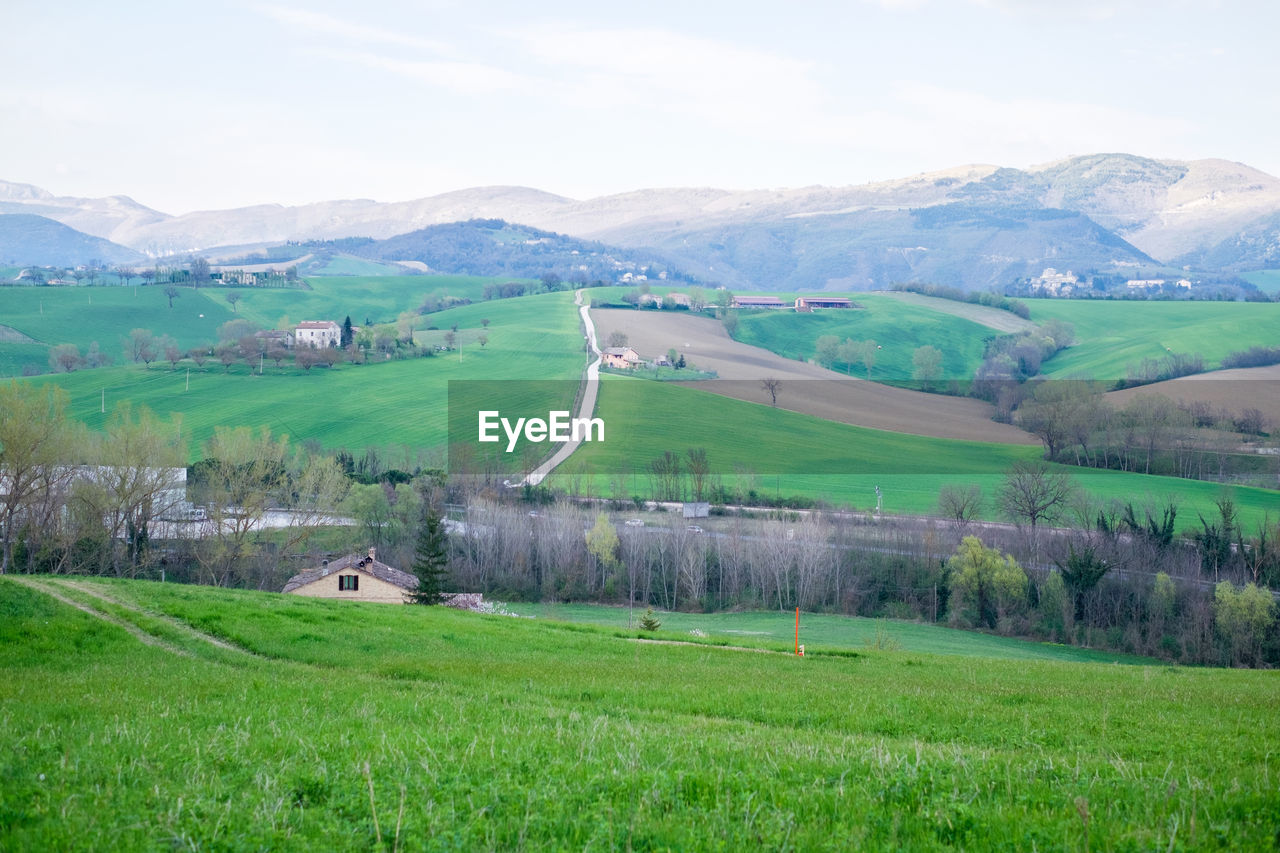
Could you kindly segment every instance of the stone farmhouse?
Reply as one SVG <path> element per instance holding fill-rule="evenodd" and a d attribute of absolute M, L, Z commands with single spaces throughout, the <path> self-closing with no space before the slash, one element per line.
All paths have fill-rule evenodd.
<path fill-rule="evenodd" d="M 281 592 L 310 597 L 380 603 L 407 604 L 407 594 L 418 588 L 418 581 L 415 576 L 376 560 L 376 548 L 369 548 L 367 554 L 351 554 L 332 561 L 326 561 L 320 566 L 300 573 L 290 578 Z M 486 606 L 480 593 L 445 593 L 441 604 L 463 610 L 482 611 Z"/>
<path fill-rule="evenodd" d="M 406 594 L 417 587 L 417 577 L 376 560 L 376 548 L 369 548 L 367 555 L 353 554 L 331 561 L 325 561 L 321 566 L 295 575 L 286 583 L 283 592 L 312 597 L 388 603 L 404 603 Z"/>
<path fill-rule="evenodd" d="M 626 369 L 631 369 L 643 363 L 638 353 L 630 347 L 607 347 L 602 352 L 602 363 L 607 367 Z"/>
<path fill-rule="evenodd" d="M 304 321 L 297 326 L 294 332 L 294 339 L 297 346 L 309 346 L 315 348 L 334 347 L 338 346 L 341 339 L 341 325 L 332 321 Z"/>

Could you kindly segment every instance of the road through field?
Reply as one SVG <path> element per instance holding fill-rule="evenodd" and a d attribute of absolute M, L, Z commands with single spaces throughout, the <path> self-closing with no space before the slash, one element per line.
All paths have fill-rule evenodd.
<path fill-rule="evenodd" d="M 598 345 L 595 327 L 589 312 L 589 305 L 584 303 L 582 290 L 578 290 L 575 295 L 575 302 L 579 307 L 579 311 L 588 343 L 595 359 L 586 369 L 583 391 L 580 405 L 575 417 L 581 419 L 590 419 L 594 413 L 599 386 L 599 370 L 601 362 L 601 352 Z M 566 443 L 549 459 L 524 478 L 519 485 L 537 486 L 555 468 L 566 460 L 581 443 L 580 439 Z"/>
<path fill-rule="evenodd" d="M 630 344 L 643 358 L 653 358 L 675 348 L 696 368 L 715 372 L 720 379 L 678 383 L 689 387 L 755 403 L 770 403 L 770 397 L 760 384 L 765 377 L 780 379 L 777 407 L 851 425 L 924 436 L 1024 445 L 1039 444 L 1038 439 L 1013 426 L 992 421 L 992 407 L 978 400 L 917 392 L 854 378 L 731 339 L 717 320 L 681 312 L 599 309 L 594 312 L 597 324 L 606 332 L 619 331 L 627 335 Z"/>

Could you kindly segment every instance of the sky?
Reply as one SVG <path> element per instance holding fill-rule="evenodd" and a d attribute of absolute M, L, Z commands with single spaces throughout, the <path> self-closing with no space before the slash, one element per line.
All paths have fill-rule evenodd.
<path fill-rule="evenodd" d="M 120 194 L 170 214 L 268 203 L 298 204 L 344 197 L 399 201 L 477 186 L 519 184 L 579 199 L 649 187 L 706 186 L 731 189 L 857 185 L 977 162 L 1020 168 L 1082 154 L 1116 151 L 1169 159 L 1225 158 L 1280 176 L 1280 55 L 1272 44 L 1280 26 L 1280 3 L 1070 0 L 869 0 L 764 2 L 712 0 L 512 3 L 442 0 L 339 2 L 185 2 L 5 0 L 0 15 L 5 47 L 0 53 L 0 180 L 33 184 L 59 195 L 94 197 Z"/>

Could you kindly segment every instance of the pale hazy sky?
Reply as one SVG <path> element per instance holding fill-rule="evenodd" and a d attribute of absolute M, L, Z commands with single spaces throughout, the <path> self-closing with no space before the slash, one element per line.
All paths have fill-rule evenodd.
<path fill-rule="evenodd" d="M 680 0 L 494 3 L 446 0 L 339 2 L 104 2 L 3 0 L 0 60 L 0 179 L 34 184 L 61 195 L 125 195 L 170 213 L 272 202 L 292 204 L 336 198 L 409 199 L 472 186 L 515 183 L 579 198 L 653 186 L 782 187 L 856 184 L 976 162 L 1021 167 L 1083 153 L 1119 151 L 1164 158 L 1226 157 L 1280 176 L 1280 2 L 1112 2 L 1083 0 L 848 0 L 844 2 Z"/>

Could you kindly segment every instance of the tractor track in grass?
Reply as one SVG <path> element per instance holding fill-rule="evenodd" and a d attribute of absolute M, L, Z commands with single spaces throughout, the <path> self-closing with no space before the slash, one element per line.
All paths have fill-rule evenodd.
<path fill-rule="evenodd" d="M 158 622 L 182 636 L 221 650 L 256 656 L 254 652 L 197 629 L 179 619 L 140 607 L 133 603 L 119 599 L 80 581 L 43 579 L 39 580 L 11 575 L 5 575 L 11 579 L 51 596 L 60 602 L 66 604 L 104 621 L 122 628 L 144 644 L 155 646 L 182 657 L 193 657 L 192 652 L 149 633 L 139 625 L 98 609 L 89 604 L 67 597 L 59 588 L 70 589 L 84 595 L 141 617 Z"/>
<path fill-rule="evenodd" d="M 46 595 L 67 606 L 71 607 L 109 624 L 123 629 L 143 644 L 159 648 L 181 657 L 192 657 L 189 652 L 165 642 L 150 634 L 133 624 L 66 596 L 57 589 L 58 584 L 50 581 L 38 581 L 32 578 L 13 575 L 4 575 L 7 579 Z"/>

